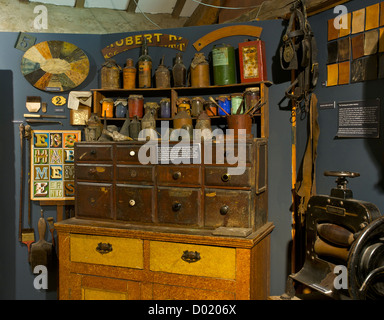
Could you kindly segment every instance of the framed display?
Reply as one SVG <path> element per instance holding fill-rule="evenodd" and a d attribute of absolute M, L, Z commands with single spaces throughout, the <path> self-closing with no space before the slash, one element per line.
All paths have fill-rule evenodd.
<path fill-rule="evenodd" d="M 73 200 L 75 195 L 74 172 L 74 143 L 81 140 L 81 130 L 33 130 L 31 137 L 31 177 L 30 175 L 31 200 Z"/>
<path fill-rule="evenodd" d="M 239 43 L 239 51 L 240 73 L 241 81 L 242 83 L 263 81 L 267 80 L 267 76 L 265 54 L 265 45 L 264 41 L 260 40 L 256 40 L 254 41 L 250 41 Z"/>
<path fill-rule="evenodd" d="M 37 44 L 28 49 L 23 56 L 21 63 L 21 71 L 27 81 L 36 88 L 44 91 L 57 92 L 68 91 L 80 85 L 86 78 L 89 72 L 89 60 L 86 54 L 78 47 L 70 43 L 62 41 L 46 41 Z"/>

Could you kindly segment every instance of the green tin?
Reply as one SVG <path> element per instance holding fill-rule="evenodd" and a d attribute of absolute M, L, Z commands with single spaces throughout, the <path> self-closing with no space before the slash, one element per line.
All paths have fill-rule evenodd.
<path fill-rule="evenodd" d="M 234 49 L 231 45 L 227 44 L 223 44 L 221 45 L 213 47 L 212 52 L 213 69 L 214 83 L 216 85 L 221 85 L 236 84 L 236 69 L 235 54 Z"/>

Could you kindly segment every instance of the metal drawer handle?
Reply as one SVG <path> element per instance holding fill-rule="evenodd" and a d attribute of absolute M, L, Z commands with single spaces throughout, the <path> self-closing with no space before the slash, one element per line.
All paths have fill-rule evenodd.
<path fill-rule="evenodd" d="M 129 154 L 131 157 L 135 156 L 136 152 L 135 154 L 135 151 L 131 150 L 129 153 Z"/>
<path fill-rule="evenodd" d="M 105 254 L 110 253 L 113 249 L 112 250 L 112 245 L 109 243 L 103 243 L 101 242 L 97 245 L 96 250 L 97 252 L 101 254 Z"/>
<path fill-rule="evenodd" d="M 191 263 L 199 261 L 201 258 L 200 253 L 196 251 L 191 251 L 185 250 L 187 251 L 184 251 L 182 256 L 181 257 L 182 260 L 186 262 Z"/>
<path fill-rule="evenodd" d="M 135 206 L 136 203 L 135 200 L 131 199 L 130 201 L 129 199 L 129 204 L 131 207 Z"/>
<path fill-rule="evenodd" d="M 231 176 L 227 173 L 226 173 L 221 176 L 221 180 L 224 182 L 228 182 L 231 178 Z"/>
<path fill-rule="evenodd" d="M 220 209 L 220 213 L 221 215 L 225 215 L 227 214 L 229 210 L 229 206 L 227 205 L 223 205 Z"/>
<path fill-rule="evenodd" d="M 182 206 L 180 202 L 176 201 L 172 204 L 172 210 L 176 212 L 180 210 Z"/>
<path fill-rule="evenodd" d="M 180 178 L 181 176 L 181 172 L 177 171 L 179 172 L 174 172 L 172 176 L 174 180 L 176 180 Z"/>

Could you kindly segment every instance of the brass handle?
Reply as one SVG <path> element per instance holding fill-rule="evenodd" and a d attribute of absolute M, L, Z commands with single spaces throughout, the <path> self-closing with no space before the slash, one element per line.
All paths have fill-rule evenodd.
<path fill-rule="evenodd" d="M 223 205 L 220 209 L 220 213 L 221 215 L 225 215 L 227 214 L 229 210 L 229 206 L 227 205 Z"/>
<path fill-rule="evenodd" d="M 221 176 L 221 180 L 224 182 L 228 182 L 230 180 L 231 176 L 227 173 L 226 173 Z"/>
<path fill-rule="evenodd" d="M 196 251 L 191 251 L 185 250 L 187 251 L 184 251 L 182 256 L 181 257 L 182 260 L 186 262 L 191 263 L 199 261 L 201 258 L 200 253 Z"/>
<path fill-rule="evenodd" d="M 181 204 L 180 202 L 176 201 L 172 204 L 172 210 L 176 212 L 180 210 L 182 205 Z"/>
<path fill-rule="evenodd" d="M 109 243 L 103 243 L 101 242 L 97 245 L 96 250 L 97 252 L 101 254 L 105 254 L 110 253 L 113 249 L 112 250 L 112 245 Z"/>
<path fill-rule="evenodd" d="M 174 172 L 172 176 L 174 180 L 176 180 L 180 178 L 181 176 L 181 172 L 177 171 L 179 172 Z"/>
<path fill-rule="evenodd" d="M 131 199 L 130 201 L 129 199 L 129 204 L 131 207 L 135 206 L 136 203 L 135 200 Z"/>

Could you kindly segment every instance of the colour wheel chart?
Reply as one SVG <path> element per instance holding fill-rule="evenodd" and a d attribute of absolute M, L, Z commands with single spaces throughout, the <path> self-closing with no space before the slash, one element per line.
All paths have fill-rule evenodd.
<path fill-rule="evenodd" d="M 27 50 L 23 56 L 21 63 L 21 71 L 27 81 L 35 87 L 43 91 L 56 92 L 68 91 L 80 85 L 86 78 L 89 72 L 89 60 L 86 54 L 79 48 L 73 44 L 62 41 L 46 41 L 37 44 Z"/>

